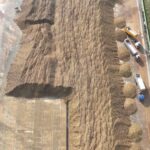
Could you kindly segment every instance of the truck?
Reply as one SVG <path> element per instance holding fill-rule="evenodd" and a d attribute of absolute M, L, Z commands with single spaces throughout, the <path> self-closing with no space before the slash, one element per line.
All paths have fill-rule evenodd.
<path fill-rule="evenodd" d="M 135 47 L 138 49 L 139 49 L 143 48 L 140 42 L 138 41 L 134 43 Z"/>
<path fill-rule="evenodd" d="M 122 29 L 121 30 L 127 34 L 130 38 L 134 44 L 134 46 L 138 49 L 143 49 L 143 47 L 141 43 L 138 38 L 139 34 L 135 31 L 133 30 L 128 26 Z"/>
<path fill-rule="evenodd" d="M 138 98 L 140 101 L 144 101 L 145 97 L 144 92 L 146 91 L 146 87 L 142 78 L 140 74 L 136 74 L 135 77 L 135 81 L 138 87 L 139 91 Z"/>
<path fill-rule="evenodd" d="M 138 37 L 138 33 L 130 28 L 129 26 L 126 27 L 121 30 L 124 32 L 129 36 L 134 39 L 137 39 Z"/>
<path fill-rule="evenodd" d="M 139 62 L 141 59 L 139 54 L 137 50 L 133 45 L 129 39 L 125 39 L 124 42 L 125 45 L 132 55 L 133 57 L 134 55 L 135 60 Z"/>
<path fill-rule="evenodd" d="M 146 89 L 144 82 L 140 74 L 136 74 L 135 77 L 136 84 L 137 84 L 140 91 L 141 92 L 145 91 Z"/>
<path fill-rule="evenodd" d="M 141 50 L 143 50 L 144 49 L 141 43 L 138 39 L 135 39 L 131 38 L 132 43 L 133 43 L 136 48 L 136 49 Z"/>

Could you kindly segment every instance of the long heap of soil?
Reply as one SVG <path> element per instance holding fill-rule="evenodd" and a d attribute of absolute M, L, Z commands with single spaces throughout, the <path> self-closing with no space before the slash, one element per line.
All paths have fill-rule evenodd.
<path fill-rule="evenodd" d="M 69 109 L 68 124 L 69 128 L 68 137 L 68 143 L 70 150 L 111 150 L 115 149 L 127 150 L 129 147 L 129 142 L 127 137 L 128 129 L 130 122 L 123 108 L 124 98 L 122 94 L 122 81 L 119 75 L 119 60 L 117 57 L 117 46 L 115 40 L 115 32 L 113 10 L 114 5 L 113 1 L 107 0 L 55 0 L 24 0 L 17 22 L 24 34 L 20 51 L 19 51 L 13 64 L 12 65 L 8 75 L 8 82 L 6 90 L 6 94 L 10 96 L 31 98 L 29 97 L 39 97 L 42 95 L 47 95 L 59 87 L 61 87 L 61 91 L 54 92 L 52 96 L 56 98 L 59 92 L 64 93 L 60 97 L 66 100 Z M 44 92 L 47 86 L 52 87 L 44 93 Z"/>

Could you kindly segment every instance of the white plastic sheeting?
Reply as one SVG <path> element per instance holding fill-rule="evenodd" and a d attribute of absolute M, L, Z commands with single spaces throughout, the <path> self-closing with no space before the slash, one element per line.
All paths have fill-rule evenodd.
<path fill-rule="evenodd" d="M 14 21 L 14 19 L 16 15 L 16 7 L 20 7 L 22 0 L 0 0 L 0 92 L 2 93 L 3 90 L 6 84 L 5 79 L 9 70 L 9 69 L 14 57 L 15 57 L 16 53 L 19 48 L 19 45 L 22 34 L 20 29 L 18 27 Z"/>

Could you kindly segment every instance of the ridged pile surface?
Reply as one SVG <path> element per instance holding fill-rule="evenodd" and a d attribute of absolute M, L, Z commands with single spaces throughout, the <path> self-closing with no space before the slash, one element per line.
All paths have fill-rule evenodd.
<path fill-rule="evenodd" d="M 124 98 L 122 94 L 122 81 L 119 75 L 119 60 L 117 56 L 117 48 L 115 40 L 115 34 L 113 10 L 114 5 L 113 1 L 107 0 L 35 0 L 23 0 L 22 10 L 19 15 L 17 21 L 24 34 L 21 47 L 11 67 L 8 77 L 8 82 L 6 92 L 8 96 L 23 97 L 37 97 L 45 94 L 52 93 L 51 96 L 56 97 L 61 93 L 59 98 L 66 100 L 68 108 L 68 121 L 67 123 L 69 127 L 68 138 L 68 145 L 71 150 L 128 150 L 130 141 L 127 138 L 128 128 L 130 122 L 123 108 Z M 51 89 L 43 94 L 43 89 L 47 89 L 47 85 Z M 55 91 L 58 87 L 60 89 Z M 50 147 L 46 149 L 52 149 Z"/>

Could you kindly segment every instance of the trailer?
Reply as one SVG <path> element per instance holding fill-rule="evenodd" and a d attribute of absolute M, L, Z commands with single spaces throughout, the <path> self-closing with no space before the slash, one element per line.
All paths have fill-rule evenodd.
<path fill-rule="evenodd" d="M 144 82 L 140 74 L 136 74 L 135 77 L 136 84 L 137 84 L 141 94 L 143 92 L 147 89 L 146 88 Z"/>
<path fill-rule="evenodd" d="M 133 55 L 136 61 L 140 61 L 141 57 L 140 59 L 140 55 L 139 55 L 137 50 L 134 46 L 129 39 L 125 39 L 124 42 L 125 45 L 132 55 L 132 57 Z"/>
<path fill-rule="evenodd" d="M 137 55 L 138 53 L 137 49 L 133 46 L 129 39 L 125 39 L 124 42 L 124 43 L 127 48 L 131 53 L 133 56 Z"/>

